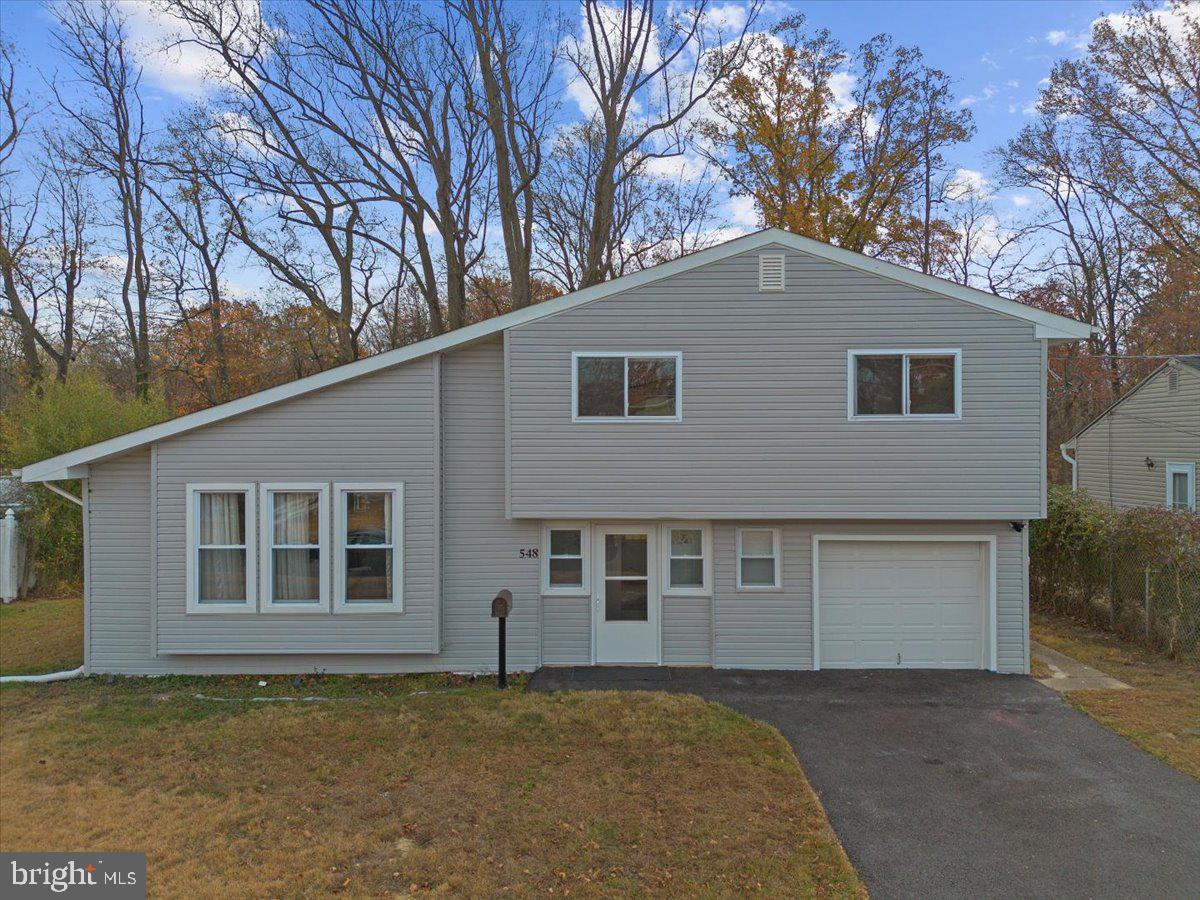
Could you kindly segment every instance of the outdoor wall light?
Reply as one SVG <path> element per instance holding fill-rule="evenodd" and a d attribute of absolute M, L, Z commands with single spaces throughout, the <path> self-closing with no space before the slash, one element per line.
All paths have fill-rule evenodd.
<path fill-rule="evenodd" d="M 1154 460 L 1150 457 L 1146 456 L 1144 461 L 1146 466 L 1149 471 L 1155 468 L 1155 464 Z"/>

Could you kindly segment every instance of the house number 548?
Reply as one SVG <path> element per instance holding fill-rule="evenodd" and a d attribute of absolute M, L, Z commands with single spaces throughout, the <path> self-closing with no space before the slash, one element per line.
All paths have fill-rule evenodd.
<path fill-rule="evenodd" d="M 536 548 L 521 548 L 519 551 L 519 557 L 523 559 L 534 559 L 539 557 L 539 550 Z"/>

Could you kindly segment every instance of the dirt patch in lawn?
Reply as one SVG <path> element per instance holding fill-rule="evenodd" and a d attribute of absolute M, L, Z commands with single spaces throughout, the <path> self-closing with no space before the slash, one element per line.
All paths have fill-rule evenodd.
<path fill-rule="evenodd" d="M 323 680 L 296 684 L 272 678 L 264 689 L 249 679 L 179 679 L 8 686 L 0 692 L 0 846 L 4 849 L 139 849 L 149 853 L 149 887 L 154 896 L 251 896 L 400 895 L 439 891 L 460 895 L 714 895 L 762 892 L 771 895 L 864 896 L 864 891 L 784 739 L 769 726 L 694 697 L 644 693 L 526 694 L 440 677 Z M 328 697 L 305 702 L 245 700 L 251 694 Z M 197 699 L 196 694 L 242 698 L 231 702 Z"/>
<path fill-rule="evenodd" d="M 1133 690 L 1074 691 L 1064 695 L 1073 705 L 1186 774 L 1200 781 L 1200 667 L 1170 660 L 1121 639 L 1067 622 L 1038 615 L 1034 617 L 1031 629 L 1033 639 L 1132 685 Z"/>
<path fill-rule="evenodd" d="M 0 605 L 0 675 L 37 674 L 78 668 L 83 662 L 83 606 L 81 597 L 28 599 Z"/>

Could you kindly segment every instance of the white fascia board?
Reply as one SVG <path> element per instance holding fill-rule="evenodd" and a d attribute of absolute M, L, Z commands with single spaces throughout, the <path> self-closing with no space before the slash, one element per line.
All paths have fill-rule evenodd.
<path fill-rule="evenodd" d="M 22 481 L 33 482 L 81 476 L 57 473 L 121 454 L 129 450 L 424 357 L 455 348 L 528 323 L 727 258 L 770 245 L 780 245 L 852 268 L 1033 323 L 1041 339 L 1081 339 L 1091 335 L 1091 326 L 983 292 L 780 230 L 770 228 L 627 275 L 404 347 L 350 363 L 267 390 L 26 466 L 22 472 Z"/>

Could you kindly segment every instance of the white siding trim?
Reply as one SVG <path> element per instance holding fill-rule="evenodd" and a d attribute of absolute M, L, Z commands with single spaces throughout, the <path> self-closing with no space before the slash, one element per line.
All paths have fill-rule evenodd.
<path fill-rule="evenodd" d="M 960 421 L 963 417 L 962 377 L 963 353 L 962 348 L 907 348 L 893 349 L 851 349 L 847 351 L 847 418 L 851 421 L 881 422 L 896 421 L 910 422 L 915 421 Z M 873 355 L 888 356 L 901 356 L 903 360 L 902 369 L 902 413 L 898 415 L 888 414 L 857 414 L 856 409 L 856 357 Z M 955 412 L 951 414 L 911 414 L 907 412 L 909 404 L 909 356 L 948 356 L 955 357 Z"/>
<path fill-rule="evenodd" d="M 251 482 L 233 483 L 187 483 L 186 488 L 186 614 L 252 614 L 257 612 L 257 542 L 256 485 Z M 198 527 L 199 505 L 196 500 L 197 494 L 207 492 L 241 492 L 245 494 L 245 514 L 246 594 L 244 600 L 236 603 L 200 603 L 198 595 Z"/>
<path fill-rule="evenodd" d="M 159 604 L 158 589 L 158 445 L 153 443 L 150 447 L 150 467 L 149 502 L 150 520 L 149 525 L 150 537 L 149 560 L 149 595 L 150 658 L 158 659 L 158 608 Z"/>
<path fill-rule="evenodd" d="M 711 523 L 696 521 L 669 521 L 661 523 L 660 547 L 661 585 L 660 593 L 664 597 L 711 597 L 713 590 L 713 548 Z M 671 558 L 671 530 L 701 530 L 703 581 L 701 587 L 672 587 L 670 566 Z"/>
<path fill-rule="evenodd" d="M 405 559 L 404 524 L 404 482 L 335 482 L 333 486 L 334 520 L 334 566 L 333 611 L 338 614 L 398 614 L 404 612 L 404 596 L 403 592 Z M 346 521 L 343 493 L 358 492 L 392 492 L 392 600 L 388 602 L 345 602 L 345 553 L 348 545 L 344 542 Z"/>
<path fill-rule="evenodd" d="M 737 529 L 735 541 L 735 563 L 736 567 L 735 578 L 736 590 L 740 592 L 777 592 L 783 590 L 782 529 L 774 527 L 746 526 Z M 750 531 L 771 532 L 773 543 L 775 582 L 771 585 L 744 585 L 742 579 L 742 546 L 744 533 Z"/>
<path fill-rule="evenodd" d="M 681 351 L 573 351 L 571 355 L 571 421 L 578 423 L 602 423 L 609 422 L 630 423 L 683 422 L 682 398 L 683 390 L 683 367 Z M 675 362 L 675 414 L 671 416 L 631 416 L 628 412 L 628 367 L 630 358 L 643 359 L 656 359 L 673 358 Z M 578 364 L 580 358 L 624 358 L 624 404 L 625 414 L 621 416 L 581 416 L 578 411 Z"/>
<path fill-rule="evenodd" d="M 935 534 L 914 535 L 842 534 L 825 534 L 813 533 L 812 538 L 811 562 L 812 566 L 812 645 L 813 670 L 820 670 L 820 606 L 819 599 L 820 541 L 885 542 L 971 542 L 986 545 L 988 558 L 985 576 L 986 582 L 985 608 L 983 619 L 989 632 L 984 644 L 985 659 L 982 668 L 997 672 L 998 642 L 998 608 L 997 537 L 993 535 L 979 535 L 965 534 L 957 535 Z"/>
<path fill-rule="evenodd" d="M 259 557 L 262 561 L 261 583 L 262 587 L 260 604 L 262 613 L 328 614 L 330 610 L 330 542 L 329 484 L 322 482 L 278 482 L 261 484 L 260 521 L 259 527 L 260 547 Z M 319 597 L 316 602 L 278 602 L 274 600 L 273 585 L 273 494 L 288 492 L 313 492 L 318 494 Z"/>

